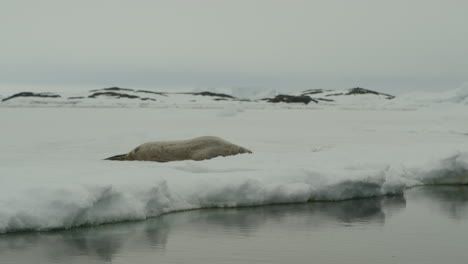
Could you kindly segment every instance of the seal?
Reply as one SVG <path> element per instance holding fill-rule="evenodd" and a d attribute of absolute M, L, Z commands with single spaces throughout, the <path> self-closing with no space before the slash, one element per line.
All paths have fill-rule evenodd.
<path fill-rule="evenodd" d="M 148 161 L 164 162 L 186 160 L 197 160 L 195 161 L 210 159 L 220 156 L 228 156 L 246 153 L 252 153 L 250 150 L 234 144 L 215 136 L 205 136 L 188 140 L 151 142 L 145 143 L 137 147 L 128 153 L 114 156 L 108 158 L 105 160 L 110 160 L 129 161 L 133 160 Z"/>

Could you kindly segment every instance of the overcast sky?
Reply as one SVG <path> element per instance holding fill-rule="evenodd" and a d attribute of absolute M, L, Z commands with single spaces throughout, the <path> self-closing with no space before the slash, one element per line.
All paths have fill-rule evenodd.
<path fill-rule="evenodd" d="M 468 0 L 338 0 L 170 0 L 166 1 L 150 0 L 0 0 L 0 85 L 50 85 L 77 86 L 82 85 L 140 87 L 180 85 L 207 86 L 297 87 L 338 89 L 358 86 L 389 92 L 400 92 L 412 89 L 441 90 L 455 88 L 468 80 Z"/>

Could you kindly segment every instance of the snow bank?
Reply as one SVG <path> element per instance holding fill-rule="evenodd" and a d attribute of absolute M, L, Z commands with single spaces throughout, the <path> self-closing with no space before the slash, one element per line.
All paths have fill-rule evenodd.
<path fill-rule="evenodd" d="M 325 109 L 225 109 L 181 109 L 173 107 L 168 109 L 117 108 L 113 109 L 63 108 L 3 108 L 0 117 L 2 132 L 0 139 L 0 233 L 31 230 L 38 231 L 143 219 L 174 211 L 212 207 L 231 207 L 314 201 L 332 201 L 386 195 L 402 195 L 407 188 L 428 184 L 468 184 L 468 118 L 468 111 L 462 111 L 458 108 L 429 108 L 412 111 L 384 111 Z M 104 161 L 106 157 L 126 152 L 145 141 L 189 139 L 201 135 L 215 135 L 251 149 L 253 153 L 197 162 L 187 161 L 164 163 L 129 161 Z"/>
<path fill-rule="evenodd" d="M 62 186 L 58 187 L 38 186 L 21 191 L 12 197 L 3 197 L 0 213 L 0 233 L 19 231 L 60 229 L 86 225 L 95 225 L 120 221 L 139 220 L 175 211 L 212 207 L 227 207 L 250 206 L 285 203 L 298 203 L 310 201 L 332 201 L 388 195 L 402 194 L 406 188 L 422 184 L 468 184 L 468 153 L 461 153 L 442 161 L 430 170 L 422 169 L 398 170 L 387 168 L 380 170 L 363 169 L 350 173 L 343 171 L 338 175 L 332 175 L 321 172 L 299 170 L 283 171 L 271 176 L 265 175 L 255 175 L 248 173 L 233 175 L 222 173 L 223 177 L 205 177 L 202 173 L 198 178 L 192 177 L 183 179 L 154 181 L 150 184 L 142 182 L 137 184 L 82 184 L 75 186 Z"/>

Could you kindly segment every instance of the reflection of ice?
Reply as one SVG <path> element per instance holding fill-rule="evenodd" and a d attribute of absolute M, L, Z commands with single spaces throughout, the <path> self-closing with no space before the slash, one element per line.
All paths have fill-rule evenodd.
<path fill-rule="evenodd" d="M 164 250 L 168 241 L 170 226 L 165 217 L 164 216 L 159 218 L 153 219 L 146 221 L 146 226 L 143 233 L 146 240 L 153 249 L 160 250 Z"/>
<path fill-rule="evenodd" d="M 216 226 L 229 230 L 239 232 L 245 235 L 249 235 L 265 224 L 272 221 L 286 224 L 291 218 L 301 219 L 305 225 L 310 225 L 316 227 L 320 227 L 321 225 L 340 224 L 348 225 L 358 222 L 384 224 L 386 215 L 383 209 L 384 205 L 393 208 L 405 208 L 405 198 L 401 196 L 399 197 L 386 197 L 365 199 L 351 200 L 336 202 L 316 202 L 304 204 L 282 205 L 228 209 L 223 209 L 201 210 L 184 213 L 184 217 L 189 221 L 204 228 L 209 228 Z"/>
<path fill-rule="evenodd" d="M 387 217 L 391 217 L 393 215 L 401 211 L 402 209 L 406 208 L 406 199 L 402 196 L 392 196 L 391 197 L 387 197 L 387 198 L 382 200 L 382 204 L 381 205 L 384 212 Z"/>
<path fill-rule="evenodd" d="M 413 195 L 427 199 L 433 204 L 437 206 L 442 211 L 444 215 L 448 214 L 451 218 L 458 219 L 464 219 L 468 214 L 468 185 L 461 186 L 460 185 L 456 186 L 431 186 L 421 187 L 415 190 L 412 190 Z"/>
<path fill-rule="evenodd" d="M 103 231 L 98 228 L 88 228 L 90 229 L 80 230 L 78 229 L 67 232 L 63 232 L 54 238 L 55 242 L 54 244 L 61 245 L 57 248 L 50 250 L 49 255 L 55 260 L 61 261 L 69 256 L 84 254 L 90 256 L 94 256 L 105 261 L 111 261 L 113 255 L 119 252 L 124 242 L 120 237 L 120 235 L 113 232 L 107 232 Z"/>
<path fill-rule="evenodd" d="M 312 211 L 313 210 L 327 216 L 327 220 L 332 220 L 339 223 L 347 224 L 351 224 L 355 222 L 365 222 L 384 223 L 385 219 L 385 215 L 382 209 L 382 203 L 381 199 L 375 198 L 374 199 L 352 200 L 340 202 L 335 205 L 328 203 L 318 203 L 316 207 L 312 207 Z"/>
<path fill-rule="evenodd" d="M 41 234 L 32 232 L 33 233 L 17 233 L 19 234 L 14 233 L 0 236 L 0 252 L 1 254 L 2 250 L 8 249 L 15 250 L 20 250 L 26 248 L 31 247 L 38 243 L 38 242 L 41 238 Z"/>
<path fill-rule="evenodd" d="M 106 262 L 112 261 L 114 255 L 120 252 L 131 243 L 135 246 L 149 246 L 153 249 L 164 249 L 168 236 L 169 229 L 162 218 L 142 222 L 126 223 L 98 226 L 78 228 L 68 230 L 39 233 L 35 232 L 29 233 L 17 233 L 5 234 L 0 237 L 0 253 L 3 250 L 12 250 L 25 251 L 36 249 L 44 252 L 49 258 L 55 262 L 64 262 L 72 256 L 84 256 Z"/>

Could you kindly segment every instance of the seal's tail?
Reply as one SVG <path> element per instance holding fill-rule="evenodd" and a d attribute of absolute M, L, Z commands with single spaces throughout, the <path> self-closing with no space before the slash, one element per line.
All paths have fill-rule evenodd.
<path fill-rule="evenodd" d="M 237 147 L 239 148 L 237 153 L 241 154 L 243 153 L 247 153 L 252 154 L 252 151 L 243 147 L 239 146 Z"/>
<path fill-rule="evenodd" d="M 247 153 L 252 154 L 252 150 L 251 152 L 250 150 L 245 148 L 241 148 L 241 151 L 238 153 Z"/>
<path fill-rule="evenodd" d="M 127 154 L 120 154 L 122 155 L 117 155 L 104 159 L 107 160 L 127 160 L 125 159 L 126 155 Z"/>

